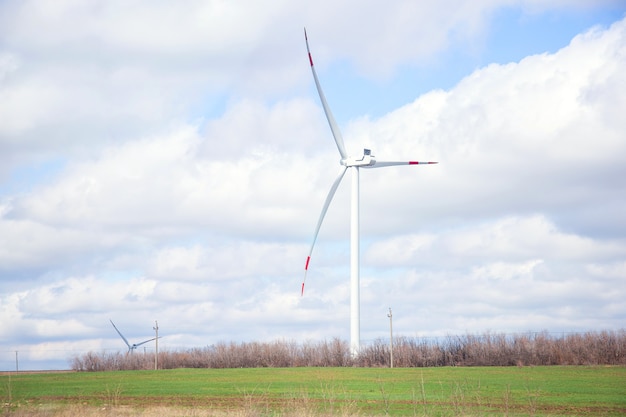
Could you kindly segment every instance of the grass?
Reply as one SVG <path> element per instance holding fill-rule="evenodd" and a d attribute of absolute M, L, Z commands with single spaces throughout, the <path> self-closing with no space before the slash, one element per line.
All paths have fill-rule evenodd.
<path fill-rule="evenodd" d="M 66 416 L 89 415 L 90 410 L 115 410 L 115 415 L 147 415 L 156 409 L 161 410 L 151 415 L 227 416 L 350 416 L 355 415 L 378 416 L 466 416 L 489 415 L 522 416 L 569 416 L 586 415 L 617 416 L 626 414 L 626 367 L 450 367 L 446 368 L 295 368 L 187 369 L 148 371 L 125 371 L 90 373 L 53 373 L 0 375 L 0 395 L 6 416 Z M 82 408 L 81 412 L 66 414 L 77 407 Z"/>

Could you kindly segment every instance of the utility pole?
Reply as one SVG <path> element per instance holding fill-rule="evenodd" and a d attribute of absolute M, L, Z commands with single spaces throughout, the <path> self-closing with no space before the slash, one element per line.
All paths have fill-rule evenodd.
<path fill-rule="evenodd" d="M 390 368 L 393 368 L 393 334 L 392 315 L 392 310 L 390 307 L 389 310 L 388 316 L 390 320 Z"/>
<path fill-rule="evenodd" d="M 155 352 L 155 365 L 154 369 L 157 370 L 158 368 L 158 338 L 159 338 L 158 334 L 159 326 L 158 328 L 158 323 L 155 319 L 155 327 L 153 327 L 156 333 L 155 343 L 156 347 Z"/>
<path fill-rule="evenodd" d="M 16 372 L 19 372 L 19 367 L 18 356 L 18 352 L 16 349 L 15 354 L 16 368 Z"/>

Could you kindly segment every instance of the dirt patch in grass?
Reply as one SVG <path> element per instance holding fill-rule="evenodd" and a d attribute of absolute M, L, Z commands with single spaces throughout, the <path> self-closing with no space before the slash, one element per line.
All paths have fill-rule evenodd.
<path fill-rule="evenodd" d="M 108 404 L 96 405 L 83 397 L 44 397 L 37 400 L 37 404 L 30 403 L 12 410 L 8 415 L 15 417 L 64 417 L 113 415 L 122 417 L 129 416 L 154 416 L 229 417 L 271 415 L 288 417 L 293 416 L 339 416 L 346 417 L 359 415 L 376 416 L 386 415 L 384 401 L 369 401 L 358 410 L 354 401 L 333 399 L 331 404 L 328 400 L 305 398 L 278 398 L 266 396 L 245 395 L 240 397 L 190 396 L 160 396 L 140 397 L 124 396 L 118 404 Z M 585 407 L 517 404 L 490 404 L 467 402 L 455 405 L 448 402 L 422 402 L 418 404 L 407 401 L 391 401 L 390 410 L 414 410 L 408 414 L 400 412 L 399 414 L 412 415 L 416 412 L 420 415 L 437 415 L 446 414 L 471 416 L 476 415 L 512 415 L 586 416 L 590 415 L 619 416 L 626 415 L 626 407 L 611 407 L 602 405 Z M 73 414 L 77 409 L 82 412 Z"/>

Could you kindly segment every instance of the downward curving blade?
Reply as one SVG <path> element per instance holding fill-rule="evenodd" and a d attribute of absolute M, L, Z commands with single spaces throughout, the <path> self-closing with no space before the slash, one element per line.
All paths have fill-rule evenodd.
<path fill-rule="evenodd" d="M 345 148 L 341 132 L 328 105 L 324 95 L 315 70 L 309 46 L 306 29 L 304 31 L 307 50 L 310 62 L 310 65 L 317 90 L 333 136 L 342 159 L 346 159 L 348 155 Z"/>
<path fill-rule="evenodd" d="M 328 194 L 321 212 L 315 231 L 313 240 L 310 249 L 309 253 L 306 260 L 305 267 L 305 273 L 304 278 L 301 289 L 301 295 L 303 295 L 306 278 L 311 257 L 316 240 L 324 218 L 329 206 L 338 187 L 348 167 L 343 166 L 338 176 L 335 180 Z"/>

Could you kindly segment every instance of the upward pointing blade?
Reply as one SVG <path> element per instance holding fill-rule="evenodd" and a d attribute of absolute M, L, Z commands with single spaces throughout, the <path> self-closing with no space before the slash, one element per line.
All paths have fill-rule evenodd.
<path fill-rule="evenodd" d="M 343 166 L 338 176 L 335 180 L 328 194 L 322 209 L 315 231 L 313 240 L 310 249 L 309 253 L 306 260 L 305 267 L 305 273 L 304 278 L 301 289 L 301 295 L 303 295 L 307 272 L 308 272 L 308 268 L 315 243 L 324 218 L 329 206 L 336 191 L 348 167 Z"/>
<path fill-rule="evenodd" d="M 315 70 L 309 47 L 306 29 L 304 30 L 305 40 L 311 68 L 314 79 L 319 96 L 331 130 L 338 149 L 342 159 L 346 159 L 348 155 L 345 149 L 341 132 L 331 112 L 324 95 Z"/>
<path fill-rule="evenodd" d="M 110 318 L 110 321 L 113 326 L 117 332 L 124 341 L 128 347 L 130 351 L 132 348 L 129 342 L 128 341 L 118 329 L 112 321 Z"/>

